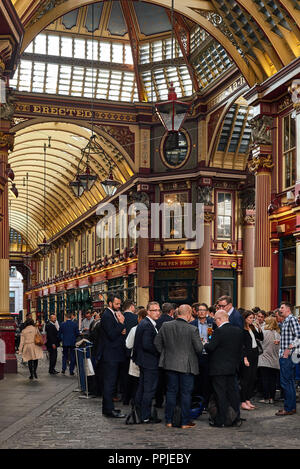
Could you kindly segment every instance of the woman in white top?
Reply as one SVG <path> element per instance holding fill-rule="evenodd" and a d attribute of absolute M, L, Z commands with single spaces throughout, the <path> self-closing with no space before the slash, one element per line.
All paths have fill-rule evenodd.
<path fill-rule="evenodd" d="M 264 338 L 262 342 L 263 352 L 259 357 L 258 363 L 261 379 L 264 399 L 263 399 L 258 402 L 274 404 L 276 390 L 276 384 L 279 367 L 279 358 L 280 330 L 276 318 L 272 316 L 268 316 L 265 321 L 264 332 Z"/>

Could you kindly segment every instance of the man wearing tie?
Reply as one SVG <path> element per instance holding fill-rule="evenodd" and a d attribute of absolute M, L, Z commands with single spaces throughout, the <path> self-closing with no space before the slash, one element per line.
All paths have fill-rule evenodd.
<path fill-rule="evenodd" d="M 148 303 L 147 308 L 147 317 L 141 321 L 137 327 L 135 337 L 132 360 L 140 367 L 140 375 L 139 384 L 135 399 L 137 408 L 139 409 L 142 423 L 161 423 L 160 419 L 155 420 L 151 418 L 151 410 L 152 400 L 155 394 L 158 381 L 158 368 L 159 354 L 154 344 L 154 340 L 157 334 L 156 321 L 160 315 L 160 305 L 156 302 L 153 301 Z"/>
<path fill-rule="evenodd" d="M 107 301 L 108 306 L 104 311 L 101 318 L 100 329 L 99 347 L 97 353 L 97 359 L 101 361 L 103 377 L 103 392 L 102 411 L 103 415 L 113 418 L 122 418 L 126 416 L 114 408 L 113 398 L 117 383 L 119 372 L 126 359 L 126 351 L 125 338 L 126 330 L 124 324 L 125 319 L 123 315 L 120 311 L 121 303 L 121 298 L 116 294 L 110 294 Z"/>

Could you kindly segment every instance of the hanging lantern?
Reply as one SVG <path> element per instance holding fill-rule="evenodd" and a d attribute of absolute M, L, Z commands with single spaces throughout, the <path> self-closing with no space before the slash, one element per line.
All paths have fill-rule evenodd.
<path fill-rule="evenodd" d="M 168 92 L 168 101 L 161 102 L 155 105 L 158 116 L 161 121 L 167 132 L 178 132 L 182 125 L 186 117 L 190 107 L 190 104 L 177 100 L 177 96 L 172 82 Z"/>
<path fill-rule="evenodd" d="M 51 247 L 50 243 L 47 243 L 46 238 L 47 237 L 44 237 L 43 242 L 39 244 L 38 245 L 39 248 L 43 256 L 47 255 Z"/>
<path fill-rule="evenodd" d="M 75 180 L 70 182 L 69 185 L 69 186 L 72 190 L 75 196 L 75 197 L 79 198 L 83 193 L 84 192 L 84 188 L 81 184 L 80 179 L 79 181 L 78 175 Z"/>
<path fill-rule="evenodd" d="M 111 169 L 110 172 L 108 176 L 108 178 L 103 181 L 101 181 L 102 186 L 106 194 L 106 195 L 110 196 L 114 195 L 118 188 L 121 184 L 119 181 L 114 180 L 113 175 Z"/>
<path fill-rule="evenodd" d="M 77 176 L 77 178 L 79 181 L 84 190 L 88 191 L 92 188 L 94 184 L 97 179 L 97 175 L 95 175 L 91 174 L 89 166 L 87 164 L 85 173 L 82 173 Z"/>

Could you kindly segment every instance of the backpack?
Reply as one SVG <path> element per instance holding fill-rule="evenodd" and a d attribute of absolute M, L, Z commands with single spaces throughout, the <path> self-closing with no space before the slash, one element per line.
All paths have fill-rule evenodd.
<path fill-rule="evenodd" d="M 131 403 L 131 411 L 126 418 L 125 423 L 126 425 L 133 424 L 140 424 L 141 422 L 141 417 L 139 409 L 135 406 L 134 400 L 132 398 Z"/>

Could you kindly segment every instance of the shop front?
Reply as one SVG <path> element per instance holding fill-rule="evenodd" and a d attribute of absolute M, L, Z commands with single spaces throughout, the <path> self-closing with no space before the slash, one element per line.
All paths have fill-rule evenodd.
<path fill-rule="evenodd" d="M 197 259 L 193 258 L 171 259 L 155 260 L 150 260 L 150 271 L 154 270 L 151 274 L 150 299 L 151 301 L 155 300 L 161 304 L 167 302 L 174 303 L 178 305 L 183 304 L 191 304 L 197 301 Z"/>

